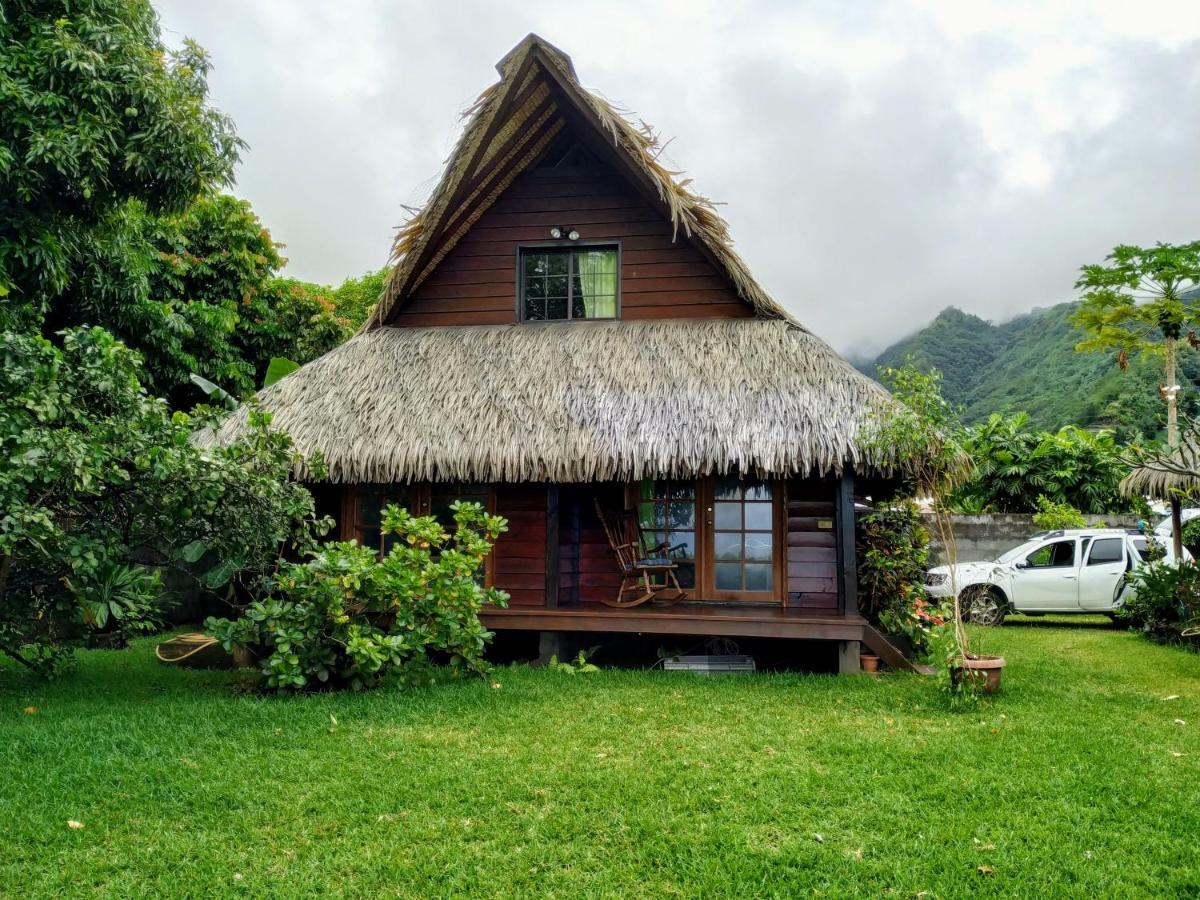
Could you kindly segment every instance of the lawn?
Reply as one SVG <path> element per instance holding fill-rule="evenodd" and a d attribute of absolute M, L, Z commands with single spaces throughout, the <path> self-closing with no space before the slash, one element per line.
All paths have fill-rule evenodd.
<path fill-rule="evenodd" d="M 77 672 L 46 686 L 0 669 L 0 895 L 363 896 L 367 895 L 604 896 L 854 895 L 1195 896 L 1200 880 L 1200 656 L 1154 645 L 1097 621 L 1016 619 L 987 633 L 987 648 L 1009 658 L 1002 695 L 969 712 L 950 709 L 933 678 L 781 675 L 718 678 L 626 671 L 577 676 L 518 667 L 500 669 L 495 683 L 456 683 L 408 694 L 327 695 L 280 699 L 237 692 L 235 674 L 167 670 L 153 660 L 150 640 L 123 651 L 83 652 Z"/>

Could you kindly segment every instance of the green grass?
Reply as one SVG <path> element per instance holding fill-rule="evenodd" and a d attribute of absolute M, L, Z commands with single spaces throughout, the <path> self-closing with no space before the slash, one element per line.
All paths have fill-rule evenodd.
<path fill-rule="evenodd" d="M 409 694 L 328 695 L 278 699 L 235 692 L 236 675 L 167 669 L 153 661 L 150 640 L 123 651 L 82 653 L 77 672 L 47 686 L 0 669 L 0 895 L 366 896 L 371 895 L 614 896 L 845 895 L 1194 896 L 1200 889 L 1200 656 L 1154 645 L 1093 620 L 1020 620 L 986 634 L 986 649 L 1007 656 L 1003 694 L 971 711 L 952 711 L 934 679 L 896 674 L 880 678 L 783 675 L 713 679 L 622 670 L 581 677 L 517 667 L 499 671 L 499 689 L 484 683 L 456 683 Z"/>

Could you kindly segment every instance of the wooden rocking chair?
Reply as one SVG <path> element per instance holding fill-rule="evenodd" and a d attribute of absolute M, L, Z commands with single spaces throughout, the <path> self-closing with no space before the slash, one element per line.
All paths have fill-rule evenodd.
<path fill-rule="evenodd" d="M 607 605 L 618 608 L 631 608 L 656 600 L 665 605 L 673 605 L 686 597 L 686 592 L 681 588 L 676 575 L 678 564 L 671 556 L 683 549 L 684 544 L 673 548 L 664 542 L 647 549 L 635 510 L 627 510 L 619 519 L 603 509 L 600 502 L 595 500 L 596 511 L 621 569 L 622 579 L 616 598 L 602 600 Z"/>

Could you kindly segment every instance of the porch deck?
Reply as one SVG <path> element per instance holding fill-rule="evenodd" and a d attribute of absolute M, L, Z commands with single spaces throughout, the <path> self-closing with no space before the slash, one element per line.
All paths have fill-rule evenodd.
<path fill-rule="evenodd" d="M 706 602 L 685 602 L 669 607 L 645 606 L 623 609 L 594 604 L 552 607 L 534 607 L 486 608 L 480 613 L 481 622 L 491 629 L 642 633 L 655 634 L 675 634 L 862 641 L 866 621 L 861 616 L 821 613 L 767 604 L 735 605 Z"/>
<path fill-rule="evenodd" d="M 549 632 L 596 632 L 718 636 L 840 641 L 847 648 L 844 672 L 856 670 L 860 643 L 882 658 L 887 665 L 899 669 L 923 671 L 925 667 L 917 667 L 862 617 L 856 614 L 831 614 L 765 604 L 737 605 L 708 602 L 684 602 L 670 607 L 646 606 L 622 609 L 593 604 L 552 607 L 485 607 L 480 613 L 480 620 L 488 629 Z"/>

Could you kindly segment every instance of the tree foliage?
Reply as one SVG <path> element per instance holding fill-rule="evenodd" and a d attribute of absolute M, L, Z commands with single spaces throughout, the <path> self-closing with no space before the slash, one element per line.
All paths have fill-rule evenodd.
<path fill-rule="evenodd" d="M 0 479 L 0 651 L 43 673 L 59 668 L 90 628 L 135 627 L 151 614 L 159 596 L 156 571 L 163 566 L 200 564 L 206 586 L 215 589 L 241 584 L 252 590 L 273 570 L 285 545 L 307 546 L 328 523 L 315 520 L 312 495 L 288 477 L 298 459 L 289 437 L 269 429 L 269 416 L 256 413 L 249 438 L 226 448 L 200 452 L 189 440 L 196 421 L 148 395 L 139 383 L 140 365 L 137 356 L 101 328 L 67 332 L 60 349 L 38 335 L 0 333 Z"/>
<path fill-rule="evenodd" d="M 0 16 L 0 221 L 0 295 L 5 295 L 0 325 L 36 322 L 76 282 L 82 267 L 93 255 L 116 257 L 127 237 L 120 225 L 125 202 L 137 198 L 152 215 L 180 212 L 200 191 L 230 182 L 241 145 L 228 118 L 209 105 L 207 89 L 208 60 L 200 46 L 188 41 L 180 52 L 169 51 L 161 41 L 157 17 L 147 0 L 93 0 L 87 3 L 46 0 L 9 0 Z"/>
<path fill-rule="evenodd" d="M 270 595 L 251 604 L 239 620 L 210 619 L 205 626 L 229 648 L 246 645 L 260 654 L 260 667 L 267 686 L 280 690 L 310 689 L 324 685 L 366 688 L 385 682 L 405 686 L 425 683 L 435 678 L 437 662 L 448 663 L 452 671 L 481 674 L 488 670 L 483 654 L 490 635 L 477 616 L 484 603 L 506 605 L 507 595 L 479 584 L 476 575 L 498 535 L 506 529 L 505 519 L 486 514 L 480 504 L 457 502 L 451 505 L 456 525 L 453 535 L 448 534 L 434 516 L 415 517 L 396 505 L 386 507 L 383 514 L 383 532 L 399 538 L 381 561 L 374 550 L 351 542 L 326 544 L 305 563 L 288 563 L 281 568 Z"/>
<path fill-rule="evenodd" d="M 1157 244 L 1151 248 L 1122 245 L 1116 247 L 1103 263 L 1083 266 L 1076 287 L 1083 291 L 1083 304 L 1071 318 L 1086 335 L 1076 348 L 1082 351 L 1115 351 L 1117 361 L 1124 369 L 1135 354 L 1163 356 L 1167 349 L 1165 341 L 1179 339 L 1189 335 L 1195 344 L 1195 329 L 1200 323 L 1200 309 L 1188 294 L 1200 284 L 1200 241 L 1179 245 Z"/>
<path fill-rule="evenodd" d="M 1030 429 L 1027 415 L 1021 413 L 1007 418 L 995 413 L 984 423 L 968 430 L 963 443 L 973 462 L 973 474 L 954 494 L 954 503 L 971 510 L 1010 513 L 1029 513 L 1037 511 L 1039 497 L 1073 507 L 1083 512 L 1099 514 L 1123 511 L 1129 504 L 1120 494 L 1119 483 L 1128 470 L 1110 431 L 1094 433 L 1069 425 L 1053 433 Z"/>

